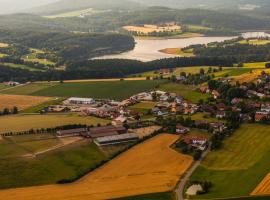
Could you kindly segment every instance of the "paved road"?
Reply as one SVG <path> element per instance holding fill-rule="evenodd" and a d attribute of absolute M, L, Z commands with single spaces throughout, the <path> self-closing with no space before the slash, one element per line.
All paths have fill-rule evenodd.
<path fill-rule="evenodd" d="M 209 145 L 209 147 L 202 155 L 200 160 L 194 162 L 190 168 L 188 170 L 183 176 L 180 181 L 175 191 L 177 196 L 177 199 L 180 200 L 184 200 L 184 188 L 186 184 L 190 178 L 193 173 L 201 163 L 202 161 L 207 155 L 210 151 L 210 146 L 212 145 Z"/>

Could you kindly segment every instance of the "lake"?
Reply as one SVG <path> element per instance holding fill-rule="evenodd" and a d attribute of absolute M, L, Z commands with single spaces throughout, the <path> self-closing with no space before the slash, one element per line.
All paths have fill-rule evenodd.
<path fill-rule="evenodd" d="M 172 55 L 159 52 L 159 50 L 167 48 L 183 48 L 191 45 L 200 44 L 207 44 L 213 42 L 223 42 L 223 41 L 232 39 L 237 37 L 195 37 L 191 38 L 171 39 L 135 39 L 136 44 L 134 49 L 130 51 L 118 54 L 102 56 L 94 59 L 112 59 L 116 58 L 121 59 L 130 59 L 144 61 L 148 61 L 165 58 L 176 57 L 176 55 Z M 244 33 L 241 35 L 245 38 L 270 36 L 270 35 L 263 32 L 247 32 L 249 33 Z"/>

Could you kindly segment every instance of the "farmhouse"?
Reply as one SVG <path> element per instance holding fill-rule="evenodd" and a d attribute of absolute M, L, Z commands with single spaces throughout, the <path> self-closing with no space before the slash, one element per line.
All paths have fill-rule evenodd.
<path fill-rule="evenodd" d="M 266 112 L 258 111 L 257 113 L 256 111 L 255 117 L 255 121 L 258 122 L 262 121 L 263 120 L 268 118 L 268 113 Z"/>
<path fill-rule="evenodd" d="M 189 136 L 185 137 L 184 141 L 187 145 L 191 145 L 190 146 L 198 149 L 204 151 L 207 147 L 207 138 L 203 137 L 192 137 Z"/>
<path fill-rule="evenodd" d="M 190 129 L 185 127 L 180 124 L 177 124 L 176 127 L 176 133 L 181 134 L 185 134 L 189 132 L 190 130 Z"/>
<path fill-rule="evenodd" d="M 110 145 L 124 143 L 137 141 L 139 138 L 139 136 L 137 134 L 133 133 L 125 133 L 127 134 L 116 135 L 101 137 L 96 138 L 94 141 L 98 146 L 101 146 Z"/>
<path fill-rule="evenodd" d="M 76 104 L 87 105 L 94 104 L 95 102 L 95 100 L 91 98 L 82 98 L 72 97 L 68 99 L 67 98 L 67 102 L 70 104 Z"/>

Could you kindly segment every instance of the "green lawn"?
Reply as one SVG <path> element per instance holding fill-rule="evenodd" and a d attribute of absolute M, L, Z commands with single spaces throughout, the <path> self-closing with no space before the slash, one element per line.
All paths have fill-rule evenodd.
<path fill-rule="evenodd" d="M 130 110 L 131 108 L 131 110 L 145 114 L 150 110 L 155 107 L 156 103 L 154 102 L 142 102 L 140 103 L 139 103 L 129 107 Z"/>
<path fill-rule="evenodd" d="M 51 184 L 56 182 L 62 179 L 67 179 L 75 177 L 80 174 L 86 172 L 90 169 L 94 167 L 99 163 L 107 158 L 104 153 L 99 150 L 97 146 L 89 141 L 84 140 L 62 148 L 57 150 L 51 151 L 33 158 L 25 158 L 21 157 L 13 158 L 1 158 L 0 154 L 0 189 L 18 187 L 22 187 L 36 185 Z M 8 146 L 10 147 L 0 145 L 0 151 L 1 153 L 3 148 L 5 152 L 21 153 L 25 149 L 19 143 L 14 143 Z M 9 152 L 7 148 L 10 150 Z"/>
<path fill-rule="evenodd" d="M 175 200 L 176 198 L 174 194 L 175 193 L 169 192 L 166 192 L 162 193 L 157 193 L 141 195 L 129 197 L 127 197 L 115 199 L 113 200 Z"/>
<path fill-rule="evenodd" d="M 50 87 L 31 93 L 31 95 L 42 96 L 47 96 L 74 97 L 86 97 L 111 99 L 118 100 L 122 100 L 131 96 L 138 93 L 145 91 L 152 90 L 162 82 L 160 81 L 152 81 L 120 81 L 98 82 L 92 82 L 72 83 L 68 83 L 60 84 Z"/>
<path fill-rule="evenodd" d="M 215 152 L 211 152 L 192 176 L 190 180 L 207 180 L 213 182 L 213 187 L 209 193 L 204 195 L 198 196 L 194 199 L 228 198 L 234 197 L 248 196 L 269 172 L 270 160 L 269 153 L 270 155 L 270 145 L 269 147 L 270 140 L 269 127 L 265 125 L 250 124 L 248 125 L 243 125 L 240 129 L 235 132 L 235 134 L 226 140 L 221 150 Z"/>
<path fill-rule="evenodd" d="M 194 89 L 190 86 L 185 85 L 181 84 L 171 83 L 165 83 L 167 84 L 162 84 L 159 89 L 168 92 L 172 92 L 177 94 L 178 95 L 182 96 L 186 99 L 193 101 L 195 103 L 196 103 L 201 99 L 206 100 L 209 96 L 208 94 L 204 94 L 193 90 Z"/>

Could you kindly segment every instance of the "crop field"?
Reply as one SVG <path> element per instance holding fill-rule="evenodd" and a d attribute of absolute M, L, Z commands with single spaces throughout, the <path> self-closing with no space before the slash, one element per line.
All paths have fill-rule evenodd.
<path fill-rule="evenodd" d="M 168 92 L 172 92 L 185 98 L 186 99 L 193 101 L 195 103 L 199 102 L 200 99 L 206 100 L 209 96 L 208 94 L 204 94 L 193 90 L 194 89 L 190 86 L 185 85 L 181 84 L 169 83 L 168 84 L 164 84 L 160 85 L 159 89 Z"/>
<path fill-rule="evenodd" d="M 160 50 L 160 52 L 167 54 L 180 55 L 184 57 L 189 57 L 194 56 L 194 55 L 192 51 L 183 51 L 182 49 L 178 48 L 168 48 Z"/>
<path fill-rule="evenodd" d="M 95 144 L 88 140 L 82 140 L 72 143 L 66 143 L 73 138 L 57 139 L 56 138 L 48 139 L 53 135 L 31 135 L 27 136 L 17 136 L 5 138 L 0 141 L 0 173 L 1 177 L 0 182 L 0 189 L 31 186 L 36 185 L 53 184 L 60 180 L 76 177 L 81 173 L 84 173 L 98 164 L 107 158 L 105 155 Z M 58 145 L 65 145 L 62 147 L 31 157 L 32 154 L 52 148 Z M 35 195 L 32 199 L 36 199 Z"/>
<path fill-rule="evenodd" d="M 141 33 L 146 34 L 154 32 L 163 32 L 170 31 L 168 32 L 175 31 L 181 31 L 181 26 L 176 25 L 168 26 L 160 26 L 147 24 L 143 26 L 125 26 L 122 28 L 128 31 L 137 32 Z"/>
<path fill-rule="evenodd" d="M 268 173 L 268 174 L 263 180 L 256 188 L 251 194 L 252 195 L 270 195 L 270 173 Z"/>
<path fill-rule="evenodd" d="M 208 155 L 201 165 L 192 176 L 190 180 L 207 180 L 213 182 L 213 187 L 208 194 L 196 196 L 196 199 L 202 199 L 225 198 L 248 196 L 259 184 L 269 172 L 270 160 L 269 156 L 270 150 L 269 142 L 270 143 L 269 127 L 266 125 L 246 124 L 236 131 L 233 136 L 226 139 L 221 149 L 210 153 Z"/>
<path fill-rule="evenodd" d="M 9 46 L 9 44 L 5 43 L 1 43 L 0 41 L 0 48 L 4 48 Z"/>
<path fill-rule="evenodd" d="M 162 82 L 159 81 L 111 81 L 106 82 L 92 82 L 72 83 L 68 83 L 60 84 L 40 90 L 31 94 L 35 96 L 50 96 L 71 97 L 71 96 L 78 97 L 86 97 L 111 99 L 118 100 L 122 100 L 127 98 L 135 94 L 145 91 L 152 90 Z"/>
<path fill-rule="evenodd" d="M 22 110 L 39 104 L 52 100 L 52 98 L 48 97 L 44 97 L 28 96 L 16 95 L 0 94 L 0 109 L 7 108 L 12 108 L 15 106 L 20 110 Z"/>
<path fill-rule="evenodd" d="M 235 76 L 234 79 L 235 81 L 239 81 L 241 83 L 247 82 L 251 82 L 258 78 L 258 77 L 261 73 L 262 71 L 266 71 L 264 72 L 269 73 L 270 71 L 270 69 L 255 69 L 257 70 L 252 70 L 252 73 L 248 72 L 238 76 Z"/>
<path fill-rule="evenodd" d="M 240 44 L 244 44 L 255 45 L 265 45 L 270 43 L 270 40 L 262 39 L 251 39 L 247 40 L 243 40 L 239 41 Z"/>
<path fill-rule="evenodd" d="M 244 68 L 265 68 L 265 64 L 268 62 L 256 62 L 254 63 L 245 63 L 243 64 Z"/>
<path fill-rule="evenodd" d="M 96 125 L 98 124 L 105 125 L 110 122 L 109 120 L 99 119 L 101 118 L 79 116 L 76 114 L 57 114 L 39 115 L 41 114 L 27 115 L 22 114 L 18 115 L 4 116 L 0 117 L 0 133 L 6 132 L 10 132 L 27 131 L 31 129 L 50 128 L 71 124 L 77 124 Z"/>
<path fill-rule="evenodd" d="M 195 31 L 208 30 L 212 30 L 212 28 L 204 26 L 198 25 L 187 25 L 187 28 L 191 31 Z"/>
<path fill-rule="evenodd" d="M 97 200 L 130 196 L 152 193 L 165 192 L 173 190 L 180 176 L 185 172 L 192 162 L 192 157 L 180 154 L 170 148 L 170 145 L 175 142 L 178 138 L 176 135 L 162 134 L 143 143 L 138 145 L 117 157 L 111 161 L 74 183 L 66 185 L 53 185 L 6 190 L 0 191 L 0 199 L 4 198 L 6 200 L 30 200 L 34 199 L 38 196 L 40 200 L 59 199 L 74 200 L 78 199 L 82 200 L 86 199 Z"/>
<path fill-rule="evenodd" d="M 31 84 L 27 84 L 23 85 L 3 91 L 3 93 L 8 94 L 25 95 L 30 95 L 43 89 L 57 85 L 59 83 L 29 83 Z"/>

